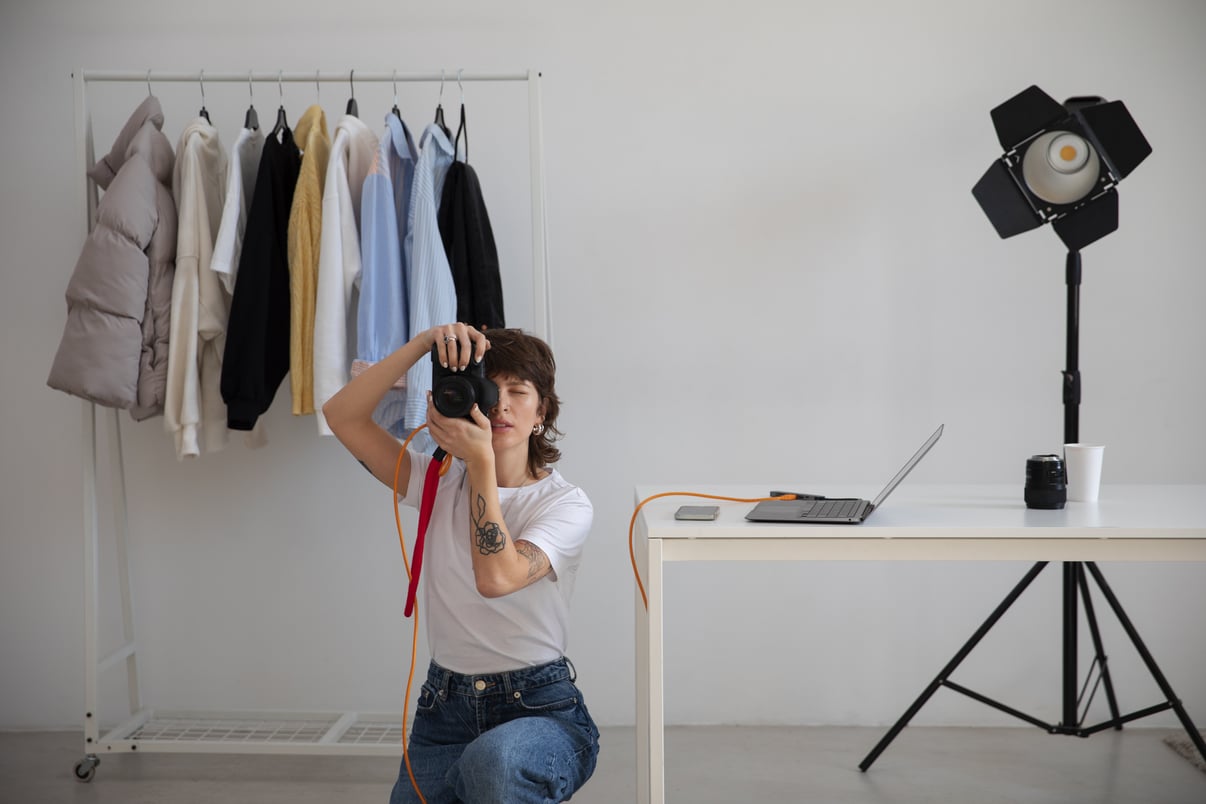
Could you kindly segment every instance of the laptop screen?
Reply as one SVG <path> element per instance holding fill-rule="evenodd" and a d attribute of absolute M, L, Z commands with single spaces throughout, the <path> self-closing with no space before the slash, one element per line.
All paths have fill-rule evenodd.
<path fill-rule="evenodd" d="M 878 508 L 881 504 L 934 445 L 940 437 L 945 425 L 940 425 L 937 429 L 908 461 L 904 466 L 888 483 L 872 503 L 874 508 Z"/>

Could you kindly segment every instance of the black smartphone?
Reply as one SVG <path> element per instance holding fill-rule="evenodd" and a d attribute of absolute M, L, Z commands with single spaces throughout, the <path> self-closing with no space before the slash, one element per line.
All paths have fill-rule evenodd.
<path fill-rule="evenodd" d="M 718 514 L 719 507 L 715 505 L 684 505 L 679 507 L 675 513 L 675 519 L 680 520 L 706 521 L 715 520 Z"/>

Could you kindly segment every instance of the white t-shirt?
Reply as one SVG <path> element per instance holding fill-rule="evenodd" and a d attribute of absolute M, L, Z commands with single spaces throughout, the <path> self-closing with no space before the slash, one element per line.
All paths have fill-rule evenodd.
<path fill-rule="evenodd" d="M 512 540 L 523 539 L 539 547 L 549 559 L 553 571 L 528 587 L 498 598 L 485 598 L 477 592 L 472 566 L 472 534 L 470 518 L 470 490 L 464 462 L 454 459 L 447 473 L 440 480 L 426 537 L 422 568 L 420 606 L 423 610 L 432 660 L 443 667 L 462 674 L 498 673 L 546 663 L 565 655 L 568 637 L 569 605 L 584 546 L 593 521 L 593 507 L 583 491 L 565 481 L 554 468 L 549 475 L 522 488 L 499 488 L 500 507 Z M 424 480 L 431 456 L 411 451 L 411 474 L 404 503 L 419 508 Z"/>

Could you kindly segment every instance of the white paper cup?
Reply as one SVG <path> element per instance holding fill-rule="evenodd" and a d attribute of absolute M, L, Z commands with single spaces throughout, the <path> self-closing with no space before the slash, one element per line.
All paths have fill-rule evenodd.
<path fill-rule="evenodd" d="M 1104 445 L 1076 443 L 1064 445 L 1064 456 L 1067 479 L 1067 497 L 1068 501 L 1094 502 L 1098 500 L 1103 459 Z"/>

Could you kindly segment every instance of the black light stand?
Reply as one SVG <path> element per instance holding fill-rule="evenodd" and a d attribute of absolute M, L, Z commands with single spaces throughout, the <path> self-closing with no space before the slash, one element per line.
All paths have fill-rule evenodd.
<path fill-rule="evenodd" d="M 1042 561 L 1034 565 L 862 761 L 858 767 L 865 772 L 939 688 L 945 687 L 1038 727 L 1050 733 L 1086 737 L 1108 728 L 1120 729 L 1125 723 L 1173 708 L 1201 756 L 1206 760 L 1206 744 L 1099 569 L 1094 562 L 1063 562 L 1062 631 L 1062 714 L 1059 724 L 1052 724 L 1002 703 L 950 680 L 950 676 L 1046 566 L 1049 562 Z M 1164 696 L 1164 702 L 1126 714 L 1120 713 L 1085 571 L 1092 577 Z M 1078 415 L 1080 399 L 1080 375 L 1078 366 L 1079 292 L 1081 277 L 1081 259 L 1079 251 L 1069 250 L 1066 262 L 1067 292 L 1067 334 L 1063 394 L 1065 413 L 1065 443 L 1076 443 L 1078 439 Z M 1078 683 L 1078 651 L 1079 605 L 1082 601 L 1095 655 L 1083 684 Z M 1104 687 L 1110 714 L 1110 719 L 1092 725 L 1085 725 L 1089 707 L 1099 687 Z"/>
<path fill-rule="evenodd" d="M 1112 186 L 1150 153 L 1150 148 L 1121 103 L 1106 104 L 1101 98 L 1075 98 L 1061 106 L 1035 86 L 993 110 L 993 119 L 1007 154 L 989 170 L 972 191 L 1002 237 L 1008 237 L 1050 221 L 1069 249 L 1066 261 L 1067 306 L 1066 367 L 1063 373 L 1064 443 L 1078 443 L 1081 378 L 1079 370 L 1079 293 L 1082 272 L 1080 248 L 1113 231 L 1117 225 L 1117 194 Z M 865 772 L 940 687 L 948 688 L 1052 733 L 1083 737 L 1172 708 L 1202 757 L 1206 760 L 1206 743 L 1094 562 L 1063 562 L 1061 721 L 1057 724 L 1048 723 L 951 681 L 949 677 L 1046 566 L 1045 560 L 1034 565 L 861 762 L 859 769 Z M 1124 715 L 1120 713 L 1085 572 L 1091 575 L 1165 698 L 1163 702 Z M 1054 202 L 1027 184 L 1031 181 L 1046 190 L 1053 185 L 1022 169 L 1024 151 L 1045 136 L 1049 140 L 1071 132 L 1088 150 L 1091 158 L 1105 162 L 1100 177 L 1092 175 L 1081 197 Z M 1078 684 L 1078 608 L 1082 601 L 1095 653 L 1083 685 Z M 1111 718 L 1093 725 L 1084 725 L 1088 710 L 1099 687 L 1104 687 Z M 1052 176 L 1062 182 L 1060 174 L 1075 173 L 1056 167 Z M 1113 157 L 1103 146 L 1103 142 L 1113 146 Z"/>
<path fill-rule="evenodd" d="M 1082 273 L 1082 268 L 1080 252 L 1074 249 L 1069 249 L 1066 259 L 1067 304 L 1066 311 L 1066 367 L 1063 374 L 1064 434 L 1064 443 L 1080 443 L 1078 417 L 1081 398 L 1081 381 L 1078 350 L 1079 334 L 1079 295 Z"/>

